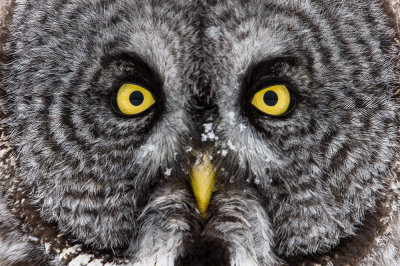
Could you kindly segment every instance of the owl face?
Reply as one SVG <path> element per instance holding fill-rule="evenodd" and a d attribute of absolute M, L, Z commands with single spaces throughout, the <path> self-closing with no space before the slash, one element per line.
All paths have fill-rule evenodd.
<path fill-rule="evenodd" d="M 373 213 L 388 188 L 397 139 L 396 113 L 398 106 L 393 95 L 397 85 L 396 62 L 397 51 L 393 45 L 393 33 L 381 5 L 372 1 L 335 1 L 329 4 L 318 1 L 254 1 L 243 3 L 239 1 L 202 2 L 176 1 L 165 3 L 146 1 L 17 1 L 9 41 L 5 48 L 9 60 L 0 85 L 6 93 L 7 129 L 17 162 L 14 179 L 21 181 L 44 221 L 56 223 L 58 231 L 69 234 L 71 238 L 98 249 L 122 249 L 125 255 L 139 261 L 178 262 L 213 260 L 234 263 L 272 264 L 293 256 L 326 252 L 341 244 L 341 240 L 358 233 L 367 213 Z M 214 188 L 207 211 L 200 215 L 190 180 L 193 165 L 206 163 L 214 173 Z"/>

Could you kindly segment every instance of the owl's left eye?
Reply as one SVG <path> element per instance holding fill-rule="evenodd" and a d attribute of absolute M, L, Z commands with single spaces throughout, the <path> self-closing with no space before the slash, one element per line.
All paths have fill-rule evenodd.
<path fill-rule="evenodd" d="M 286 85 L 275 85 L 273 86 L 265 87 L 254 94 L 254 95 L 250 103 L 256 108 L 263 113 L 267 115 L 274 116 L 279 116 L 287 114 L 291 109 L 294 103 L 293 95 L 290 92 Z"/>
<path fill-rule="evenodd" d="M 147 110 L 153 105 L 155 104 L 155 100 L 151 92 L 145 88 L 139 85 L 126 83 L 121 86 L 118 90 L 116 94 L 113 98 L 113 105 L 115 109 L 124 115 L 137 115 L 142 113 Z"/>

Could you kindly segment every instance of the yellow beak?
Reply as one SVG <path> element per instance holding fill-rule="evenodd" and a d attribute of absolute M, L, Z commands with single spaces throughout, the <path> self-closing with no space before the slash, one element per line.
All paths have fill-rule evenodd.
<path fill-rule="evenodd" d="M 215 181 L 215 172 L 212 164 L 210 160 L 208 155 L 204 155 L 202 158 L 198 159 L 193 167 L 190 177 L 191 181 L 192 188 L 196 199 L 199 211 L 203 218 L 206 218 L 207 210 L 214 187 Z"/>

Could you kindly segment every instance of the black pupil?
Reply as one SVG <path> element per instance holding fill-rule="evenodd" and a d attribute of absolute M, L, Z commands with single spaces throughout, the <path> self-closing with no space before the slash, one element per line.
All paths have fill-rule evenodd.
<path fill-rule="evenodd" d="M 135 91 L 131 93 L 129 98 L 132 105 L 137 106 L 141 105 L 142 104 L 144 100 L 144 96 L 143 96 L 142 92 L 138 91 Z"/>
<path fill-rule="evenodd" d="M 263 99 L 265 104 L 269 106 L 273 106 L 277 104 L 278 100 L 278 96 L 274 91 L 270 90 L 271 91 L 267 91 L 264 95 Z"/>

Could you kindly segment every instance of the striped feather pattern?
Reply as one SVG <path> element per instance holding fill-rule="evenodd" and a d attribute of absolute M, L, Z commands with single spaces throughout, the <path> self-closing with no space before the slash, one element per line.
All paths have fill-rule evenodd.
<path fill-rule="evenodd" d="M 382 3 L 374 0 L 323 1 L 319 0 L 125 1 L 107 0 L 16 0 L 8 38 L 2 50 L 6 58 L 1 67 L 0 184 L 0 252 L 0 264 L 25 263 L 49 265 L 96 265 L 109 263 L 131 265 L 186 265 L 190 263 L 202 265 L 277 265 L 311 263 L 355 264 L 368 265 L 383 261 L 389 252 L 378 245 L 384 242 L 394 251 L 399 233 L 397 227 L 398 186 L 392 163 L 398 150 L 398 100 L 394 93 L 398 88 L 398 50 L 394 41 L 394 24 Z M 296 97 L 296 107 L 290 115 L 277 118 L 263 115 L 250 105 L 250 98 L 261 81 L 265 86 L 285 83 Z M 156 99 L 155 107 L 139 116 L 126 118 L 113 112 L 111 100 L 116 89 L 125 82 L 138 83 L 151 90 Z M 216 171 L 216 190 L 211 200 L 207 218 L 202 220 L 190 187 L 189 171 L 197 159 L 208 153 Z M 390 264 L 399 259 L 392 254 L 387 260 Z M 14 252 L 20 247 L 27 252 Z"/>
<path fill-rule="evenodd" d="M 214 64 L 220 69 L 214 79 L 220 81 L 215 89 L 222 119 L 216 129 L 227 142 L 221 142 L 220 148 L 229 150 L 224 168 L 229 170 L 232 160 L 248 168 L 251 176 L 226 174 L 228 180 L 246 179 L 255 185 L 265 201 L 275 235 L 276 251 L 284 256 L 327 251 L 339 243 L 340 239 L 356 234 L 357 228 L 362 222 L 367 212 L 373 212 L 385 191 L 392 174 L 389 169 L 397 144 L 396 111 L 399 103 L 392 96 L 398 85 L 395 66 L 397 50 L 391 41 L 394 35 L 377 2 L 339 1 L 330 2 L 318 1 L 252 1 L 237 9 L 238 3 L 229 1 L 213 6 L 215 21 L 213 27 L 218 28 L 220 35 L 213 41 L 221 52 L 214 54 Z M 240 100 L 253 82 L 250 77 L 266 76 L 268 80 L 284 81 L 291 85 L 298 99 L 296 109 L 291 116 L 280 119 L 272 119 L 258 114 Z"/>

